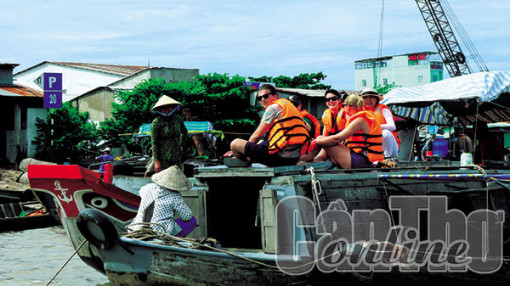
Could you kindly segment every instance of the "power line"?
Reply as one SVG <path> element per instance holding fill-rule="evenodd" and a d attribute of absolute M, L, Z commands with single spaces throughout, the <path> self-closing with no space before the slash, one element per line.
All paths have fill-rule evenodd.
<path fill-rule="evenodd" d="M 444 4 L 446 14 L 449 19 L 451 19 L 453 27 L 454 27 L 467 50 L 470 55 L 470 57 L 476 64 L 480 72 L 481 71 L 489 71 L 488 67 L 486 66 L 484 62 L 473 43 L 470 39 L 467 33 L 458 19 L 456 15 L 447 0 L 441 0 Z"/>

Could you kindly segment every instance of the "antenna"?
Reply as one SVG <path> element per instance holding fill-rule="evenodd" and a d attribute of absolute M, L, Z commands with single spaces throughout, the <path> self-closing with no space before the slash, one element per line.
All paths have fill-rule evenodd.
<path fill-rule="evenodd" d="M 382 0 L 381 12 L 379 32 L 378 50 L 377 55 L 378 60 L 375 63 L 375 67 L 377 70 L 377 74 L 376 76 L 374 72 L 374 88 L 376 88 L 379 84 L 380 80 L 381 68 L 382 62 L 381 64 L 380 60 L 382 56 L 383 40 L 383 34 L 384 28 L 383 30 L 384 8 L 384 0 Z"/>

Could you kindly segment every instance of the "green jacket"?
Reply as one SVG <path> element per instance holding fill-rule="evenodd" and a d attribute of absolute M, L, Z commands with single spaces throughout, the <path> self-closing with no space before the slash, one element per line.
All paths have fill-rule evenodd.
<path fill-rule="evenodd" d="M 179 114 L 174 114 L 168 117 L 159 116 L 152 121 L 151 130 L 151 135 L 153 155 L 154 160 L 159 160 L 163 169 L 165 169 L 173 165 L 178 165 L 179 169 L 181 167 L 183 151 L 187 136 L 187 130 L 184 124 L 183 118 Z"/>

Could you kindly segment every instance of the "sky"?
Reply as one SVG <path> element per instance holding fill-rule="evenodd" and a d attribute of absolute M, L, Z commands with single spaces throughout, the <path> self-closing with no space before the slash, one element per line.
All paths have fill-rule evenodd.
<path fill-rule="evenodd" d="M 436 50 L 416 3 L 412 0 L 327 0 L 301 1 L 187 0 L 183 1 L 165 0 L 113 0 L 109 1 L 42 0 L 0 0 L 0 62 L 21 64 L 14 71 L 19 72 L 44 61 L 58 61 L 109 64 L 199 69 L 200 74 L 215 73 L 256 77 L 285 75 L 290 77 L 305 73 L 323 72 L 327 77 L 323 82 L 337 89 L 354 90 L 354 61 L 378 56 L 381 15 L 383 15 L 381 55 L 386 56 Z M 447 0 L 490 71 L 510 69 L 510 0 Z"/>

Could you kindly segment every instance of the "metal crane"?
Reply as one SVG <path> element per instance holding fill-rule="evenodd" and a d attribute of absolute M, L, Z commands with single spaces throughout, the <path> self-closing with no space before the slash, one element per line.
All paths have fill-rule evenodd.
<path fill-rule="evenodd" d="M 471 53 L 471 57 L 476 63 L 480 71 L 488 71 L 488 69 L 464 30 L 460 24 L 453 11 L 446 0 L 415 0 L 442 60 L 450 76 L 452 77 L 470 74 L 472 71 L 467 61 L 464 53 L 463 53 L 441 4 L 443 2 L 457 30 L 467 49 Z"/>

